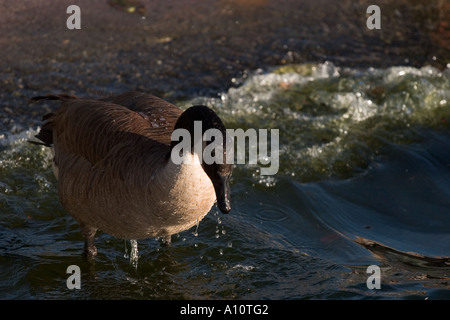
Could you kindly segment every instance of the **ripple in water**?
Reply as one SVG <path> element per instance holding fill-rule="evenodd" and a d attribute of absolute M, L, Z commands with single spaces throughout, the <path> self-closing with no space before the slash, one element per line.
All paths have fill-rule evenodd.
<path fill-rule="evenodd" d="M 234 88 L 216 98 L 197 98 L 187 104 L 204 103 L 215 109 L 230 128 L 268 128 L 280 129 L 280 170 L 276 177 L 268 178 L 259 176 L 259 168 L 252 169 L 255 183 L 272 187 L 280 176 L 290 177 L 302 182 L 315 181 L 331 178 L 348 178 L 367 169 L 373 159 L 384 152 L 389 144 L 408 144 L 422 140 L 418 128 L 438 128 L 447 127 L 450 115 L 450 69 L 441 71 L 429 66 L 418 69 L 410 67 L 393 67 L 386 69 L 371 69 L 361 70 L 335 67 L 332 63 L 283 66 L 266 73 L 259 71 L 248 77 L 241 86 Z"/>

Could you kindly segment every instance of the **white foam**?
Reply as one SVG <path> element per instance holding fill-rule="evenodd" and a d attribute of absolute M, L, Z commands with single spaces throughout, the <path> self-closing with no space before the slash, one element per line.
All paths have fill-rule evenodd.
<path fill-rule="evenodd" d="M 0 145 L 3 146 L 7 146 L 14 145 L 18 143 L 21 143 L 28 140 L 33 139 L 35 135 L 39 132 L 40 128 L 39 127 L 35 129 L 31 128 L 27 130 L 16 133 L 6 133 L 0 134 Z"/>

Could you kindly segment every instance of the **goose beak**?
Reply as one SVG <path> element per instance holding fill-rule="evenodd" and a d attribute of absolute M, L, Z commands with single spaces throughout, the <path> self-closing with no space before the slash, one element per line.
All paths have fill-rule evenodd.
<path fill-rule="evenodd" d="M 230 200 L 230 196 L 229 177 L 228 175 L 224 176 L 220 176 L 220 181 L 214 184 L 216 195 L 217 201 L 217 205 L 221 212 L 226 214 L 227 213 L 231 210 Z"/>

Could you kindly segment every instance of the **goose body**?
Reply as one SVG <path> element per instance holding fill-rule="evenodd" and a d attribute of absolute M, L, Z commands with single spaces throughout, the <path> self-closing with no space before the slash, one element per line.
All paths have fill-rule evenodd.
<path fill-rule="evenodd" d="M 63 207 L 79 222 L 85 239 L 85 250 L 87 255 L 95 255 L 94 235 L 98 229 L 119 238 L 132 240 L 153 237 L 165 237 L 169 240 L 171 235 L 188 229 L 197 224 L 206 215 L 217 200 L 222 212 L 230 211 L 228 185 L 231 172 L 231 165 L 208 165 L 201 163 L 195 153 L 187 153 L 188 163 L 175 164 L 169 157 L 174 143 L 170 140 L 175 127 L 186 128 L 196 119 L 224 127 L 217 115 L 208 107 L 192 107 L 184 112 L 176 106 L 151 95 L 134 92 L 128 92 L 120 95 L 98 100 L 61 96 L 37 97 L 33 100 L 51 99 L 63 101 L 58 109 L 44 117 L 45 122 L 37 136 L 43 143 L 53 148 L 54 155 L 53 168 L 58 181 L 58 194 Z"/>

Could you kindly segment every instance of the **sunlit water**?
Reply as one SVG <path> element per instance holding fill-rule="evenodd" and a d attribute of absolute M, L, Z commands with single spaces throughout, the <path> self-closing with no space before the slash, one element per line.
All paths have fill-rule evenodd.
<path fill-rule="evenodd" d="M 38 128 L 0 136 L 0 298 L 174 299 L 205 299 L 414 298 L 419 299 L 450 298 L 450 71 L 431 68 L 394 67 L 386 69 L 344 69 L 325 63 L 286 66 L 268 71 L 258 70 L 234 81 L 234 87 L 214 98 L 208 97 L 180 102 L 180 106 L 204 103 L 216 110 L 228 128 L 280 129 L 280 171 L 275 176 L 261 176 L 259 165 L 236 165 L 232 182 L 232 211 L 226 216 L 214 208 L 198 226 L 174 236 L 170 246 L 165 246 L 162 239 L 138 240 L 138 263 L 130 263 L 130 243 L 99 232 L 96 241 L 99 253 L 94 262 L 82 258 L 83 241 L 78 225 L 64 210 L 58 201 L 56 181 L 52 173 L 50 152 L 46 148 L 28 143 Z M 68 265 L 78 265 L 81 270 L 81 290 L 69 290 L 66 285 Z M 381 289 L 368 289 L 366 282 L 368 265 L 378 265 L 381 269 Z"/>

